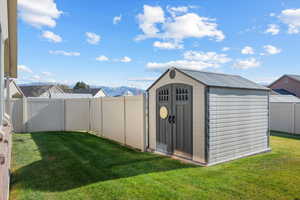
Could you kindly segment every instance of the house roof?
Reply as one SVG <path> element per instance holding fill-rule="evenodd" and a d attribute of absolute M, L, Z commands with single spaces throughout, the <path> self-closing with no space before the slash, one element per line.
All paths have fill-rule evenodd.
<path fill-rule="evenodd" d="M 300 82 L 300 75 L 296 75 L 289 74 L 285 75 L 295 80 Z"/>
<path fill-rule="evenodd" d="M 287 77 L 296 81 L 300 82 L 300 75 L 290 74 L 286 74 L 282 76 L 273 82 L 268 86 L 270 88 L 276 83 L 280 80 L 285 77 Z"/>
<path fill-rule="evenodd" d="M 79 88 L 81 89 L 73 89 L 71 93 L 84 94 L 92 94 L 90 95 L 94 96 L 101 90 L 104 92 L 102 89 L 103 88 L 93 88 L 85 89 L 81 88 L 83 89 Z"/>
<path fill-rule="evenodd" d="M 270 95 L 270 102 L 273 103 L 279 102 L 280 104 L 280 102 L 283 103 L 296 103 L 300 102 L 300 99 L 292 95 Z"/>
<path fill-rule="evenodd" d="M 295 96 L 297 95 L 285 89 L 272 89 L 277 93 L 283 95 L 290 95 Z"/>
<path fill-rule="evenodd" d="M 21 89 L 20 88 L 13 79 L 10 79 L 9 82 L 10 84 L 8 85 L 13 84 L 18 91 L 23 97 L 24 95 Z M 6 83 L 4 86 L 5 90 L 6 88 Z"/>
<path fill-rule="evenodd" d="M 243 89 L 267 90 L 269 90 L 269 88 L 267 88 L 251 81 L 242 77 L 237 75 L 233 75 L 217 73 L 208 72 L 193 70 L 182 69 L 174 68 L 169 68 L 161 77 L 171 69 L 175 69 L 180 72 L 201 83 L 207 86 L 216 87 L 230 88 Z M 148 89 L 149 90 L 160 78 L 158 80 L 151 85 Z"/>
<path fill-rule="evenodd" d="M 38 97 L 42 94 L 48 90 L 52 87 L 54 86 L 52 85 L 39 85 L 37 86 L 19 86 L 19 87 L 23 93 L 26 97 Z"/>

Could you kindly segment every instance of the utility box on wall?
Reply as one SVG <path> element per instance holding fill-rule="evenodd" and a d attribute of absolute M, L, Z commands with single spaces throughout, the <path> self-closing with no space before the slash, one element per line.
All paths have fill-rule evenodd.
<path fill-rule="evenodd" d="M 147 90 L 149 97 L 149 136 L 148 147 L 152 150 L 167 154 L 185 158 L 206 165 L 211 165 L 263 152 L 269 151 L 269 89 L 248 80 L 239 76 L 173 68 L 170 68 L 156 81 Z"/>

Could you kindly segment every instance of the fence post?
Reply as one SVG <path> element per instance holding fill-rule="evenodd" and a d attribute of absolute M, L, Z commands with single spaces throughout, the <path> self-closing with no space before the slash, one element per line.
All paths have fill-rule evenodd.
<path fill-rule="evenodd" d="M 296 134 L 296 103 L 293 103 L 293 134 Z"/>
<path fill-rule="evenodd" d="M 124 128 L 123 132 L 124 136 L 124 143 L 126 146 L 126 120 L 127 122 L 126 117 L 126 99 L 125 98 L 127 97 L 123 96 L 123 107 L 124 111 L 123 109 L 124 114 L 123 112 L 124 116 L 123 114 L 124 125 L 123 130 Z"/>
<path fill-rule="evenodd" d="M 63 128 L 64 130 L 62 131 L 66 131 L 66 99 L 63 99 L 63 103 L 64 109 L 63 111 L 64 115 L 64 123 L 63 121 L 64 125 Z"/>
<path fill-rule="evenodd" d="M 105 97 L 101 97 L 100 100 L 100 112 L 101 110 L 100 115 L 100 119 L 101 117 L 100 122 L 100 134 L 103 138 L 104 135 L 103 130 L 103 98 Z"/>
<path fill-rule="evenodd" d="M 24 97 L 22 99 L 22 132 L 27 132 L 28 130 L 27 124 L 28 120 L 28 113 L 27 106 L 28 108 L 27 102 L 28 104 L 27 99 L 28 98 Z"/>
<path fill-rule="evenodd" d="M 143 130 L 141 140 L 142 138 L 141 145 L 141 151 L 144 152 L 146 151 L 146 138 L 148 125 L 147 120 L 147 113 L 146 96 L 144 93 L 142 96 L 142 104 L 143 108 L 142 109 L 143 125 Z"/>

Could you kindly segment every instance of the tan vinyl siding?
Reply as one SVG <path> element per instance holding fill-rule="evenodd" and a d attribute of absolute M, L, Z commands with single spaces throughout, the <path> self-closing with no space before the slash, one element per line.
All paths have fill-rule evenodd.
<path fill-rule="evenodd" d="M 209 99 L 209 105 L 208 109 L 209 115 L 208 125 L 209 129 L 209 163 L 211 164 L 225 161 L 267 150 L 268 148 L 268 125 L 269 121 L 268 108 L 268 91 L 231 89 L 223 88 L 210 88 L 208 97 Z"/>

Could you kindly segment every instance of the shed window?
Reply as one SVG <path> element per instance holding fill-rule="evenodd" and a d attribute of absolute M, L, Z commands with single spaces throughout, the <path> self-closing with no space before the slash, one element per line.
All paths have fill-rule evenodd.
<path fill-rule="evenodd" d="M 164 102 L 169 100 L 169 90 L 167 89 L 161 89 L 163 90 L 159 91 L 159 97 L 158 97 L 160 102 Z"/>
<path fill-rule="evenodd" d="M 184 88 L 176 88 L 176 101 L 188 101 L 189 97 L 188 96 L 188 89 Z"/>

